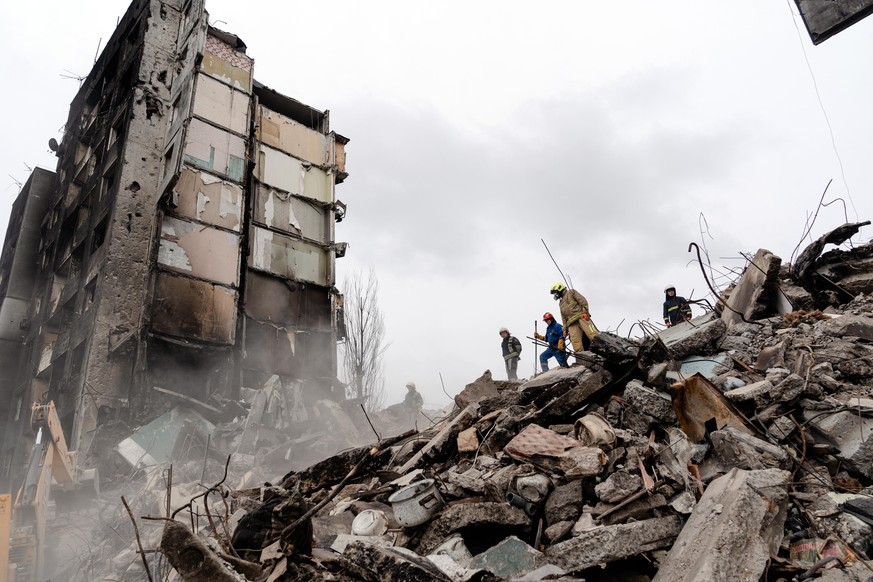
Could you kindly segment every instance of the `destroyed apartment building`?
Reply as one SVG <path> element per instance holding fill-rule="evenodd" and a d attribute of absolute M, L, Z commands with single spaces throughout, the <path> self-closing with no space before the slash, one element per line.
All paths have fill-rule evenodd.
<path fill-rule="evenodd" d="M 33 442 L 30 426 L 31 403 L 54 400 L 69 448 L 79 452 L 79 465 L 97 465 L 117 452 L 131 464 L 157 464 L 170 458 L 174 444 L 155 437 L 158 432 L 206 422 L 201 434 L 227 415 L 226 403 L 281 398 L 288 419 L 306 419 L 314 401 L 343 399 L 345 393 L 336 380 L 336 341 L 342 337 L 341 297 L 335 287 L 335 258 L 343 256 L 346 244 L 335 242 L 335 224 L 343 218 L 346 206 L 335 197 L 335 186 L 345 180 L 345 146 L 348 140 L 330 129 L 329 115 L 265 86 L 253 78 L 254 63 L 240 37 L 210 27 L 202 0 L 134 0 L 73 100 L 61 143 L 49 143 L 59 159 L 55 173 L 36 168 L 15 202 L 0 264 L 2 311 L 0 398 L 5 402 L 0 477 L 10 487 L 18 483 Z M 157 419 L 159 423 L 139 438 L 130 431 Z"/>

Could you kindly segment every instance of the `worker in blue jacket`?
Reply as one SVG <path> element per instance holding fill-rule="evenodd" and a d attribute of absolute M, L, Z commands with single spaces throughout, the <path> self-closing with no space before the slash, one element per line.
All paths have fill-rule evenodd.
<path fill-rule="evenodd" d="M 552 314 L 548 312 L 544 314 L 543 319 L 547 325 L 545 336 L 535 333 L 535 337 L 540 340 L 545 341 L 549 346 L 540 356 L 540 362 L 542 371 L 549 371 L 548 359 L 554 356 L 560 367 L 567 368 L 567 355 L 564 350 L 565 349 L 562 326 L 556 322 Z"/>

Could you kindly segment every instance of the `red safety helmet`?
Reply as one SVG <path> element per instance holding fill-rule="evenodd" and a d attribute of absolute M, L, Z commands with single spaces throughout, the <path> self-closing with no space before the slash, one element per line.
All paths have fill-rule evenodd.
<path fill-rule="evenodd" d="M 555 319 L 553 315 L 549 312 L 546 312 L 543 316 L 543 320 L 546 321 L 550 319 L 554 320 Z"/>

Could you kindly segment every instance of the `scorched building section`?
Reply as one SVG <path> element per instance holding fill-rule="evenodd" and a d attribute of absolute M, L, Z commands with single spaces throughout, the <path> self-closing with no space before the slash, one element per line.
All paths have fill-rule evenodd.
<path fill-rule="evenodd" d="M 337 310 L 342 301 L 335 288 L 335 260 L 346 248 L 335 242 L 335 225 L 345 214 L 345 206 L 335 198 L 335 186 L 345 178 L 345 138 L 330 130 L 328 115 L 256 82 L 253 61 L 239 37 L 210 27 L 202 1 L 134 0 L 73 102 L 58 153 L 57 175 L 42 171 L 38 177 L 51 183 L 39 201 L 44 211 L 14 213 L 8 240 L 26 240 L 26 232 L 39 233 L 26 249 L 33 255 L 31 290 L 4 297 L 3 312 L 14 313 L 0 344 L 4 361 L 16 361 L 18 373 L 2 377 L 3 400 L 11 402 L 4 433 L 2 471 L 7 478 L 20 469 L 25 457 L 16 442 L 30 430 L 26 412 L 34 400 L 54 399 L 72 449 L 99 455 L 117 442 L 116 431 L 152 421 L 180 403 L 209 411 L 229 399 L 257 400 L 265 385 L 295 405 L 298 418 L 306 418 L 308 406 L 318 400 L 344 396 L 336 378 Z M 5 268 L 8 288 L 30 290 L 15 281 L 22 270 Z M 3 263 L 12 265 L 7 241 Z"/>

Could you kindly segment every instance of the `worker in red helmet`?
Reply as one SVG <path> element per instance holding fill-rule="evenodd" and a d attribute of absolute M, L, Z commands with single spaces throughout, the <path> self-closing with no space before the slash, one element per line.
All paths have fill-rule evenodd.
<path fill-rule="evenodd" d="M 549 369 L 548 363 L 548 359 L 554 356 L 560 367 L 567 368 L 567 356 L 565 352 L 565 344 L 564 340 L 563 327 L 555 321 L 555 319 L 551 313 L 547 312 L 543 315 L 543 320 L 547 325 L 545 336 L 535 332 L 535 338 L 546 342 L 548 346 L 540 356 L 541 369 L 545 372 Z"/>

